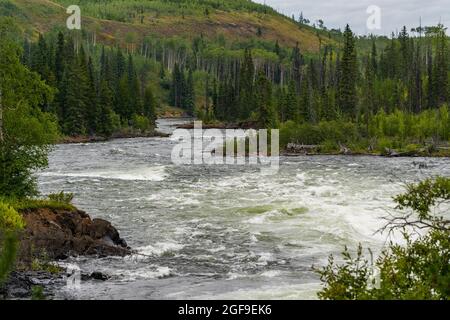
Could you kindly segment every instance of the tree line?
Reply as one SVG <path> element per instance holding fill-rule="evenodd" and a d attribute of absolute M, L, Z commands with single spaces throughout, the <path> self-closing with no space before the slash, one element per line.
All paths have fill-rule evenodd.
<path fill-rule="evenodd" d="M 154 125 L 156 118 L 157 101 L 152 90 L 147 84 L 147 80 L 139 77 L 131 54 L 125 55 L 120 48 L 116 49 L 102 47 L 99 57 L 89 54 L 82 44 L 76 43 L 73 35 L 59 32 L 56 38 L 40 36 L 37 42 L 25 41 L 22 59 L 23 64 L 39 74 L 48 84 L 56 89 L 55 99 L 42 103 L 41 107 L 43 111 L 51 112 L 57 115 L 61 131 L 67 135 L 100 135 L 108 137 L 120 128 L 129 126 L 147 129 Z"/>
<path fill-rule="evenodd" d="M 437 110 L 450 100 L 448 38 L 443 25 L 413 29 L 412 37 L 405 28 L 397 35 L 389 39 L 373 37 L 369 40 L 356 37 L 348 25 L 340 38 L 340 44 L 324 44 L 316 55 L 302 51 L 300 43 L 291 49 L 280 46 L 278 42 L 270 43 L 264 41 L 227 43 L 225 39 L 207 40 L 200 35 L 190 42 L 183 38 L 178 41 L 145 37 L 140 50 L 135 51 L 104 47 L 100 50 L 86 39 L 80 41 L 75 35 L 59 33 L 57 37 L 40 37 L 36 43 L 25 42 L 23 62 L 36 71 L 50 84 L 58 89 L 57 97 L 51 105 L 44 105 L 42 109 L 56 112 L 64 134 L 99 134 L 108 136 L 118 128 L 125 126 L 145 127 L 145 123 L 154 123 L 157 104 L 175 106 L 206 121 L 237 122 L 251 121 L 259 126 L 277 127 L 288 122 L 317 125 L 324 121 L 346 121 L 357 124 L 366 137 L 374 117 L 382 112 L 388 115 L 398 110 L 407 114 L 416 114 L 429 110 Z M 144 61 L 153 65 L 150 71 L 140 62 L 137 66 L 135 61 Z M 370 49 L 361 49 L 362 43 L 370 40 Z M 221 47 L 224 55 L 210 54 Z"/>
<path fill-rule="evenodd" d="M 448 39 L 443 25 L 432 28 L 428 28 L 423 37 L 410 37 L 405 27 L 397 37 L 393 37 L 387 47 L 381 50 L 377 46 L 377 40 L 373 39 L 371 52 L 358 54 L 356 46 L 358 40 L 348 25 L 344 31 L 342 46 L 335 48 L 328 46 L 324 47 L 318 56 L 308 59 L 302 55 L 298 46 L 292 49 L 290 76 L 289 83 L 285 85 L 271 81 L 274 93 L 271 100 L 277 110 L 278 118 L 281 122 L 289 121 L 317 123 L 323 120 L 346 119 L 359 122 L 368 123 L 370 117 L 382 110 L 387 113 L 397 110 L 416 113 L 429 109 L 437 109 L 450 101 Z M 231 117 L 224 110 L 225 106 L 233 108 L 230 104 L 235 104 L 238 110 L 232 113 L 234 119 L 246 120 L 254 110 L 254 103 L 256 99 L 255 86 L 258 72 L 263 72 L 265 77 L 270 78 L 264 66 L 258 70 L 254 65 L 250 52 L 246 51 L 237 72 L 231 71 L 227 74 L 219 76 L 218 82 L 213 89 L 214 113 L 217 118 Z"/>

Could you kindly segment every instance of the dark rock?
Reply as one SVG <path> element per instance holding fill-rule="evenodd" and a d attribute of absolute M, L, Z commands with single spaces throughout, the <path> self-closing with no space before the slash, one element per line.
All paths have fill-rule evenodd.
<path fill-rule="evenodd" d="M 26 223 L 26 228 L 22 236 L 20 258 L 25 261 L 32 260 L 34 256 L 44 252 L 47 258 L 52 259 L 65 259 L 70 256 L 84 255 L 111 256 L 124 256 L 130 254 L 130 250 L 125 241 L 120 236 L 118 231 L 108 221 L 100 219 L 91 219 L 85 212 L 77 210 L 71 211 L 41 208 L 23 212 L 24 219 Z"/>
<path fill-rule="evenodd" d="M 82 273 L 81 275 L 81 279 L 82 281 L 97 280 L 102 281 L 106 281 L 110 279 L 110 276 L 98 271 L 94 271 L 96 272 L 88 273 Z"/>
<path fill-rule="evenodd" d="M 64 279 L 61 275 L 48 273 L 43 271 L 25 271 L 17 272 L 15 271 L 10 274 L 6 282 L 0 288 L 0 299 L 28 299 L 32 297 L 32 291 L 34 286 L 42 286 L 44 289 L 44 294 L 47 298 L 51 296 L 51 292 L 47 288 L 58 286 L 62 286 L 65 284 Z"/>
<path fill-rule="evenodd" d="M 98 280 L 105 281 L 109 279 L 109 276 L 104 274 L 100 272 L 94 272 L 89 276 L 93 279 Z"/>

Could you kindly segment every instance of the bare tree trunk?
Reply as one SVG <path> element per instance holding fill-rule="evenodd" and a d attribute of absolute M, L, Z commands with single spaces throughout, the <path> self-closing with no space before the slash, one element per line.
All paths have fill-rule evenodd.
<path fill-rule="evenodd" d="M 1 145 L 4 141 L 3 128 L 3 112 L 2 95 L 2 91 L 0 87 L 0 143 Z"/>

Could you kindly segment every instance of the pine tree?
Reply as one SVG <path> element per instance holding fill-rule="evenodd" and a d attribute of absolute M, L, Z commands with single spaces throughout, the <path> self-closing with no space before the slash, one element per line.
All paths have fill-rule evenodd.
<path fill-rule="evenodd" d="M 59 32 L 58 35 L 56 52 L 55 63 L 55 72 L 56 80 L 58 85 L 61 83 L 63 76 L 65 68 L 65 43 L 64 34 L 61 32 Z"/>
<path fill-rule="evenodd" d="M 189 115 L 193 115 L 195 107 L 195 96 L 194 83 L 193 74 L 192 70 L 189 70 L 188 78 L 184 90 L 183 105 L 183 109 L 187 111 Z"/>
<path fill-rule="evenodd" d="M 258 113 L 258 122 L 260 127 L 265 128 L 271 129 L 276 127 L 277 123 L 276 114 L 272 102 L 272 87 L 270 81 L 266 77 L 263 72 L 259 72 L 255 85 L 256 89 L 256 95 L 255 100 Z"/>
<path fill-rule="evenodd" d="M 97 127 L 97 133 L 101 135 L 106 137 L 110 137 L 114 130 L 112 117 L 113 111 L 113 94 L 106 81 L 107 80 L 102 79 L 99 86 L 98 101 L 98 108 L 100 112 L 99 115 Z"/>
<path fill-rule="evenodd" d="M 285 103 L 285 113 L 284 111 L 285 116 L 284 120 L 285 120 L 299 121 L 299 105 L 297 97 L 296 89 L 296 85 L 294 81 L 295 80 L 291 80 L 289 84 L 287 93 L 286 95 L 284 105 Z"/>
<path fill-rule="evenodd" d="M 116 93 L 116 100 L 115 98 L 116 103 L 115 112 L 120 116 L 122 123 L 128 123 L 131 119 L 133 114 L 132 109 L 130 102 L 130 91 L 128 77 L 124 74 L 120 80 L 118 85 L 118 89 Z"/>
<path fill-rule="evenodd" d="M 311 92 L 310 77 L 306 76 L 305 76 L 301 84 L 300 94 L 299 99 L 299 118 L 303 121 L 310 121 L 311 119 Z"/>
<path fill-rule="evenodd" d="M 349 117 L 354 118 L 356 117 L 357 94 L 356 89 L 356 84 L 358 80 L 358 69 L 354 35 L 349 26 L 347 24 L 344 34 L 344 45 L 342 58 L 340 63 L 339 86 L 339 104 L 341 112 Z"/>
<path fill-rule="evenodd" d="M 434 61 L 433 71 L 431 80 L 433 88 L 433 101 L 436 105 L 430 107 L 438 108 L 449 100 L 449 60 L 448 39 L 445 32 L 446 29 L 440 24 L 436 35 L 436 53 Z"/>
<path fill-rule="evenodd" d="M 175 63 L 174 68 L 172 74 L 172 81 L 170 91 L 170 103 L 171 105 L 176 107 L 181 108 L 183 107 L 182 100 L 183 102 L 184 80 L 184 75 L 178 64 L 179 63 Z"/>
<path fill-rule="evenodd" d="M 246 49 L 244 53 L 244 59 L 241 67 L 239 81 L 239 112 L 241 120 L 245 120 L 249 118 L 251 114 L 255 109 L 254 84 L 254 74 L 255 72 L 252 55 L 250 50 Z"/>
<path fill-rule="evenodd" d="M 296 93 L 300 92 L 300 90 L 302 78 L 301 70 L 304 63 L 303 62 L 303 56 L 301 55 L 299 45 L 297 41 L 296 47 L 293 49 L 292 54 L 292 78 L 295 82 L 296 88 Z"/>
<path fill-rule="evenodd" d="M 140 85 L 134 65 L 133 59 L 130 53 L 128 60 L 128 66 L 127 64 L 128 70 L 127 74 L 129 93 L 128 92 L 129 102 L 129 106 L 130 110 L 128 112 L 131 116 L 135 114 L 142 114 L 143 112 L 140 90 Z"/>
<path fill-rule="evenodd" d="M 62 81 L 62 85 L 65 89 L 62 103 L 64 111 L 64 116 L 62 120 L 64 133 L 72 136 L 83 135 L 86 133 L 84 121 L 85 100 L 80 96 L 80 92 L 85 89 L 81 84 L 82 80 L 78 69 L 74 66 L 69 66 L 65 73 Z"/>
<path fill-rule="evenodd" d="M 101 111 L 99 107 L 97 98 L 98 98 L 96 83 L 95 74 L 93 63 L 91 57 L 89 57 L 87 68 L 87 88 L 86 97 L 87 99 L 86 104 L 87 109 L 86 116 L 86 120 L 87 129 L 90 135 L 94 135 L 98 129 L 98 127 L 100 120 L 100 115 Z"/>
<path fill-rule="evenodd" d="M 145 91 L 144 98 L 143 106 L 144 110 L 144 115 L 150 120 L 152 125 L 155 125 L 157 119 L 156 114 L 157 102 L 154 96 L 152 89 L 148 86 Z"/>

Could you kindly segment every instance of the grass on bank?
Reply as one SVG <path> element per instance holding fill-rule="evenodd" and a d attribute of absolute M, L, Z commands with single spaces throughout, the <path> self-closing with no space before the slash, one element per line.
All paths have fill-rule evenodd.
<path fill-rule="evenodd" d="M 74 205 L 71 202 L 73 198 L 73 194 L 61 192 L 56 194 L 51 194 L 46 198 L 24 198 L 20 199 L 18 198 L 4 197 L 0 196 L 0 204 L 4 204 L 9 206 L 18 212 L 22 212 L 27 210 L 40 209 L 63 210 L 72 211 L 76 209 Z"/>

